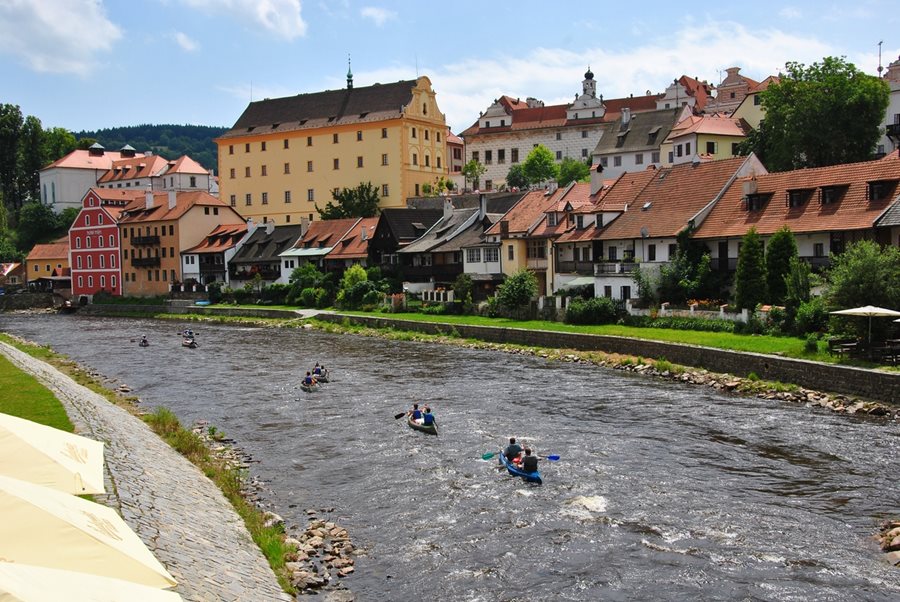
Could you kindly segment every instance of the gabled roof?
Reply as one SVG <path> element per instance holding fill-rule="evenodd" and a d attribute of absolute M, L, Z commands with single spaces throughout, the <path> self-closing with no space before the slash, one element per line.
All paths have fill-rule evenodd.
<path fill-rule="evenodd" d="M 174 161 L 169 161 L 165 173 L 170 174 L 180 173 L 187 174 L 197 174 L 208 175 L 208 170 L 187 155 L 184 155 Z"/>
<path fill-rule="evenodd" d="M 301 236 L 301 224 L 274 226 L 270 233 L 266 224 L 260 224 L 257 228 L 243 244 L 230 261 L 232 263 L 243 264 L 258 263 L 281 263 L 279 254 L 290 248 L 295 241 Z"/>
<path fill-rule="evenodd" d="M 106 173 L 103 174 L 98 180 L 98 184 L 126 180 L 130 180 L 140 178 L 147 178 L 159 175 L 167 166 L 167 160 L 157 154 L 149 157 L 139 156 L 114 161 Z"/>
<path fill-rule="evenodd" d="M 121 214 L 120 223 L 129 223 L 176 220 L 180 218 L 194 206 L 210 206 L 223 208 L 227 211 L 235 212 L 228 204 L 204 191 L 181 191 L 176 193 L 176 204 L 171 210 L 168 204 L 169 192 L 153 193 L 153 206 L 149 210 L 146 206 L 146 196 L 135 200 L 125 207 Z"/>
<path fill-rule="evenodd" d="M 21 272 L 23 267 L 24 267 L 22 263 L 16 262 L 11 262 L 7 263 L 0 263 L 0 277 L 7 277 L 17 272 Z"/>
<path fill-rule="evenodd" d="M 251 102 L 231 129 L 223 134 L 220 139 L 232 138 L 252 134 L 263 134 L 337 125 L 381 120 L 400 117 L 405 106 L 411 102 L 413 89 L 417 84 L 417 80 L 406 80 L 393 83 L 301 94 L 294 96 Z"/>
<path fill-rule="evenodd" d="M 695 98 L 696 102 L 694 108 L 697 111 L 702 111 L 710 99 L 710 85 L 706 82 L 702 82 L 695 78 L 683 75 L 678 80 L 684 87 L 689 95 Z"/>
<path fill-rule="evenodd" d="M 368 251 L 369 243 L 372 239 L 378 222 L 379 217 L 366 217 L 358 220 L 356 224 L 347 232 L 326 256 L 328 260 L 360 259 L 368 257 Z"/>
<path fill-rule="evenodd" d="M 617 120 L 612 128 L 604 133 L 593 152 L 594 155 L 617 153 L 627 153 L 658 149 L 675 125 L 675 121 L 682 111 L 681 107 L 639 113 L 631 116 L 627 124 L 622 124 L 621 117 Z"/>
<path fill-rule="evenodd" d="M 745 137 L 751 129 L 747 122 L 739 118 L 734 118 L 717 115 L 691 115 L 674 126 L 665 142 L 673 141 L 690 134 L 700 134 Z"/>
<path fill-rule="evenodd" d="M 444 215 L 442 209 L 383 208 L 379 218 L 379 228 L 382 224 L 390 231 L 394 238 L 401 246 L 409 243 L 419 238 Z"/>
<path fill-rule="evenodd" d="M 188 253 L 195 254 L 211 254 L 223 252 L 234 247 L 246 233 L 248 229 L 247 224 L 228 224 L 217 226 L 197 245 L 180 253 L 184 254 Z"/>
<path fill-rule="evenodd" d="M 750 178 L 740 178 L 732 184 L 693 236 L 700 238 L 741 237 L 754 226 L 760 234 L 767 235 L 786 225 L 795 233 L 801 233 L 867 229 L 877 225 L 891 225 L 897 210 L 893 207 L 900 193 L 900 161 L 894 153 L 892 160 L 880 160 L 759 175 L 755 179 L 755 192 Z M 869 182 L 885 182 L 889 188 L 887 198 L 877 201 L 868 201 Z M 755 195 L 764 204 L 760 210 L 748 211 L 745 198 L 748 194 Z M 804 202 L 798 207 L 788 207 L 788 195 L 791 190 L 804 197 Z M 821 204 L 823 189 L 832 188 L 837 199 L 827 204 Z"/>
<path fill-rule="evenodd" d="M 87 150 L 75 150 L 54 162 L 43 168 L 43 170 L 59 167 L 66 168 L 103 170 L 109 169 L 115 161 L 124 159 L 121 152 L 115 151 L 106 151 L 101 155 L 92 154 Z M 142 153 L 138 153 L 136 157 L 144 158 Z"/>
<path fill-rule="evenodd" d="M 359 222 L 360 218 L 345 218 L 341 219 L 314 221 L 310 223 L 308 230 L 292 246 L 298 249 L 310 248 L 314 249 L 319 248 L 332 248 Z"/>
<path fill-rule="evenodd" d="M 69 248 L 68 238 L 65 241 L 59 240 L 49 243 L 35 245 L 26 257 L 26 261 L 30 261 L 50 259 L 64 259 L 68 260 Z"/>
<path fill-rule="evenodd" d="M 649 182 L 640 190 L 627 210 L 609 224 L 599 236 L 604 240 L 642 238 L 642 228 L 648 237 L 673 237 L 687 226 L 688 222 L 717 199 L 728 182 L 747 166 L 758 163 L 755 157 L 750 156 L 694 164 L 687 163 L 657 170 Z"/>
<path fill-rule="evenodd" d="M 146 192 L 138 189 L 100 188 L 91 188 L 82 200 L 83 209 L 99 209 L 106 212 L 115 222 L 119 221 L 122 212 L 130 203 L 140 199 L 145 199 Z M 100 200 L 100 207 L 94 207 L 84 206 L 88 195 L 92 195 Z"/>
<path fill-rule="evenodd" d="M 554 206 L 554 195 L 544 190 L 536 190 L 527 193 L 507 212 L 503 215 L 501 219 L 487 230 L 486 234 L 498 236 L 501 232 L 501 224 L 507 221 L 510 234 L 522 236 L 543 216 L 545 211 Z"/>
<path fill-rule="evenodd" d="M 440 219 L 423 235 L 398 252 L 405 253 L 416 253 L 431 252 L 437 247 L 459 235 L 463 228 L 477 216 L 479 208 L 453 209 L 448 216 Z"/>

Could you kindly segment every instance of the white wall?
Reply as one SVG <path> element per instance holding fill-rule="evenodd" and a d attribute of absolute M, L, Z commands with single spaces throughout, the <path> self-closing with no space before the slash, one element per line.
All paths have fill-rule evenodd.
<path fill-rule="evenodd" d="M 71 207 L 80 209 L 82 205 L 82 200 L 89 189 L 96 186 L 98 177 L 107 171 L 105 170 L 64 168 L 58 168 L 45 169 L 39 173 L 41 192 L 41 201 L 50 206 L 55 213 L 60 213 L 65 209 Z"/>

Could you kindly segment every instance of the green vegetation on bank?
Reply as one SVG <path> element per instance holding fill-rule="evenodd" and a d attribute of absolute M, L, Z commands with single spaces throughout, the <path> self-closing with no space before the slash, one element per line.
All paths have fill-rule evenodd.
<path fill-rule="evenodd" d="M 74 428 L 67 415 L 60 401 L 45 387 L 29 374 L 21 370 L 4 357 L 0 355 L 0 387 L 4 392 L 0 400 L 0 412 L 18 417 L 69 432 L 73 432 Z"/>

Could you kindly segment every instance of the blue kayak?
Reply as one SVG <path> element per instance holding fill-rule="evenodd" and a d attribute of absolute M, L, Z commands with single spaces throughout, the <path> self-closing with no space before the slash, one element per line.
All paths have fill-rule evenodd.
<path fill-rule="evenodd" d="M 542 480 L 539 471 L 531 472 L 526 472 L 520 469 L 507 459 L 505 455 L 502 452 L 498 454 L 500 459 L 500 463 L 505 466 L 510 475 L 523 478 L 525 481 L 540 484 L 542 484 Z"/>

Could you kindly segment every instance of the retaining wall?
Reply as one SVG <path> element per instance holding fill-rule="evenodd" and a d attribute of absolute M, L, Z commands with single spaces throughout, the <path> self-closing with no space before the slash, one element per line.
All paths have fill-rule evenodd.
<path fill-rule="evenodd" d="M 279 309 L 253 309 L 243 308 L 188 306 L 148 305 L 90 304 L 79 309 L 80 313 L 95 315 L 112 315 L 137 312 L 149 313 L 194 314 L 218 316 L 291 319 L 302 317 L 294 311 Z"/>
<path fill-rule="evenodd" d="M 689 345 L 610 336 L 483 326 L 417 322 L 380 317 L 333 314 L 319 314 L 317 319 L 339 323 L 348 320 L 352 323 L 377 328 L 392 328 L 432 334 L 448 334 L 454 331 L 462 337 L 497 343 L 507 343 L 542 347 L 593 350 L 652 358 L 663 358 L 671 362 L 744 377 L 754 373 L 762 379 L 796 384 L 807 388 L 861 397 L 896 404 L 900 403 L 900 374 L 761 354 L 723 350 Z"/>

